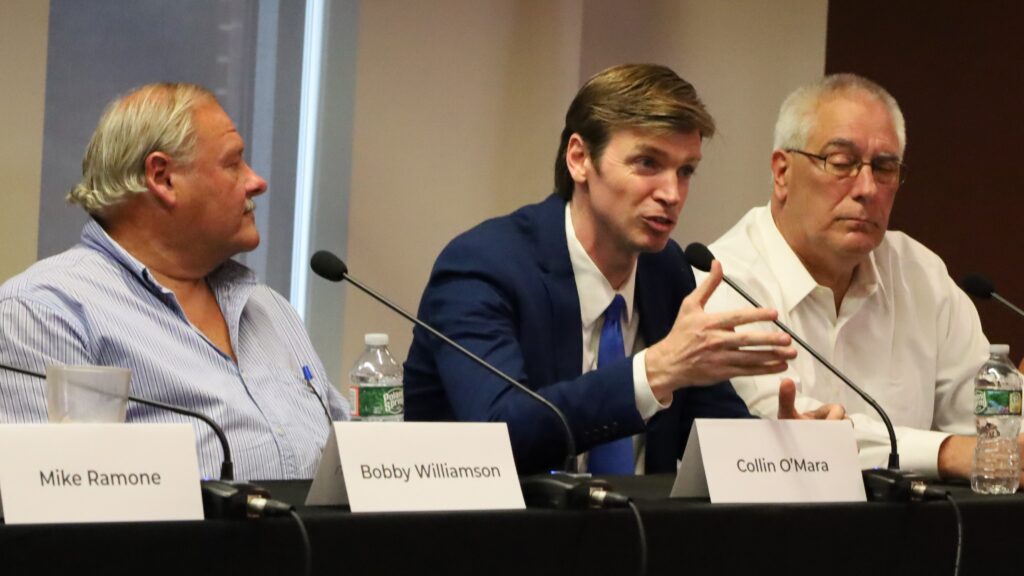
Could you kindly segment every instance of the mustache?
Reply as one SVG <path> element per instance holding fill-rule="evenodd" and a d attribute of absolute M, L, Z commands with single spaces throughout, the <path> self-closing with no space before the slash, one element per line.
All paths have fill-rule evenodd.
<path fill-rule="evenodd" d="M 245 207 L 244 209 L 245 213 L 253 212 L 257 206 L 252 198 L 246 200 Z"/>

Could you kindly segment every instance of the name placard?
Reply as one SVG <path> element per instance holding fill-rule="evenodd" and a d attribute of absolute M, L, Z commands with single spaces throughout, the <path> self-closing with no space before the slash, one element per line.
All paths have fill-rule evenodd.
<path fill-rule="evenodd" d="M 0 424 L 0 497 L 6 524 L 13 524 L 189 520 L 204 519 L 193 428 L 187 424 Z"/>
<path fill-rule="evenodd" d="M 333 505 L 348 504 L 353 512 L 431 511 L 525 509 L 507 429 L 505 423 L 380 422 L 336 422 L 333 428 L 307 499 L 306 505 Z"/>
<path fill-rule="evenodd" d="M 697 419 L 693 425 L 672 491 L 671 497 L 709 497 L 713 503 L 859 502 L 866 500 L 852 425 L 847 421 L 801 421 Z"/>

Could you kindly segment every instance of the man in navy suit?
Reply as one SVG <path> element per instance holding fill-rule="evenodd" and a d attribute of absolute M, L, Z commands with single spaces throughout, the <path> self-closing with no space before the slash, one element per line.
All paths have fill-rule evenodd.
<path fill-rule="evenodd" d="M 666 67 L 650 65 L 624 65 L 600 72 L 583 86 L 569 108 L 556 161 L 556 193 L 544 201 L 480 225 L 454 239 L 438 257 L 420 304 L 419 317 L 559 407 L 565 413 L 581 454 L 630 441 L 629 472 L 674 472 L 694 417 L 750 417 L 745 405 L 725 379 L 741 375 L 781 373 L 795 354 L 788 336 L 780 332 L 734 331 L 735 326 L 775 319 L 775 310 L 753 309 L 717 314 L 704 313 L 703 306 L 722 278 L 717 261 L 708 279 L 697 288 L 683 252 L 670 237 L 688 193 L 691 178 L 701 159 L 701 141 L 714 135 L 714 123 L 692 86 Z M 565 457 L 564 432 L 556 417 L 545 407 L 418 328 L 405 365 L 406 420 L 507 421 L 519 473 L 531 473 L 559 467 Z M 780 417 L 837 417 L 843 409 L 828 405 L 815 414 L 799 415 L 792 408 L 793 385 L 788 381 L 780 389 Z M 605 324 L 616 323 L 617 354 L 604 353 Z M 605 311 L 618 298 L 623 306 L 606 322 Z"/>

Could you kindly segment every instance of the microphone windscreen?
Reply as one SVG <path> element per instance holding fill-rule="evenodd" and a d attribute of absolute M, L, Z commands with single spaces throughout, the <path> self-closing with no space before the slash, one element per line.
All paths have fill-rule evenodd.
<path fill-rule="evenodd" d="M 969 294 L 978 298 L 985 299 L 989 299 L 995 290 L 993 283 L 987 278 L 979 274 L 969 274 L 961 280 L 961 287 Z"/>
<path fill-rule="evenodd" d="M 347 267 L 344 262 L 331 252 L 322 250 L 316 252 L 312 257 L 310 263 L 311 268 L 315 273 L 323 278 L 334 282 L 338 282 L 342 281 L 347 273 Z"/>
<path fill-rule="evenodd" d="M 698 242 L 688 244 L 685 250 L 685 255 L 690 264 L 699 270 L 705 272 L 709 272 L 714 257 L 710 250 L 704 245 Z"/>

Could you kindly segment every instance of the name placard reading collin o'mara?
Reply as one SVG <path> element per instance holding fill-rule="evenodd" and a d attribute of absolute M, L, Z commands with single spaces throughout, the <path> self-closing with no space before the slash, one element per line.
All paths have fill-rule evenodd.
<path fill-rule="evenodd" d="M 5 520 L 8 524 L 189 520 L 203 519 L 203 512 L 193 429 L 189 424 L 24 424 L 20 425 L 0 425 L 0 492 Z"/>
<path fill-rule="evenodd" d="M 380 422 L 339 422 L 334 425 L 307 500 L 307 505 L 326 505 L 349 504 L 353 512 L 521 509 L 525 507 L 515 467 L 506 425 L 501 423 Z"/>
<path fill-rule="evenodd" d="M 866 500 L 852 425 L 849 421 L 784 421 L 762 420 L 697 419 L 693 425 L 671 495 L 675 497 L 709 497 L 714 503 L 815 502 L 857 502 Z"/>

